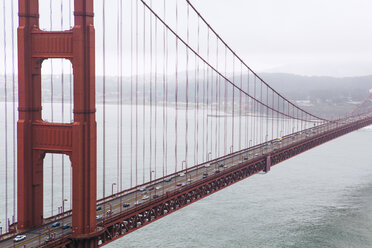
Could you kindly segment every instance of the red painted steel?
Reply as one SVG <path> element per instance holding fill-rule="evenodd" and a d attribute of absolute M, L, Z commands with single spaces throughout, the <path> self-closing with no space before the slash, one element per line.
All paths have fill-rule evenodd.
<path fill-rule="evenodd" d="M 60 153 L 68 155 L 72 163 L 73 197 L 72 221 L 74 244 L 78 247 L 95 247 L 97 243 L 94 239 L 97 235 L 96 220 L 96 126 L 95 114 L 96 110 L 95 101 L 95 35 L 93 19 L 93 0 L 75 0 L 75 25 L 72 30 L 57 32 L 48 32 L 39 30 L 39 21 L 38 0 L 19 0 L 18 54 L 19 86 L 19 110 L 18 133 L 18 228 L 22 230 L 41 225 L 43 220 L 43 159 L 46 153 Z M 74 122 L 70 124 L 51 123 L 43 121 L 41 117 L 41 69 L 42 61 L 49 58 L 62 58 L 69 59 L 73 65 L 74 91 Z"/>

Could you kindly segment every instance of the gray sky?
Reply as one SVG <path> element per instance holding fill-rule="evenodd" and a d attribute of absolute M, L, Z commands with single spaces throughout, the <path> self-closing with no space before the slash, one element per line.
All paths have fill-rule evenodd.
<path fill-rule="evenodd" d="M 309 75 L 352 76 L 372 74 L 372 0 L 366 0 L 275 0 L 193 0 L 192 2 L 202 14 L 233 49 L 256 71 L 275 72 L 286 72 Z"/>
<path fill-rule="evenodd" d="M 252 69 L 258 72 L 285 72 L 305 75 L 354 76 L 372 74 L 372 0 L 243 0 L 190 0 L 221 36 L 245 61 Z M 107 74 L 116 74 L 117 56 L 116 42 L 117 8 L 118 0 L 106 0 L 106 36 Z M 102 56 L 102 0 L 95 0 L 96 47 L 97 51 L 96 61 L 97 65 L 97 74 L 101 74 Z M 5 2 L 5 13 L 9 15 L 5 20 L 7 28 L 7 66 L 10 71 L 11 54 L 9 50 L 11 45 L 10 12 L 10 6 L 11 0 L 2 0 L 0 6 L 2 10 Z M 50 0 L 40 0 L 40 8 L 41 28 L 49 30 Z M 53 30 L 61 30 L 61 0 L 53 0 Z M 128 9 L 131 3 L 139 0 L 123 0 L 123 22 L 129 33 L 130 13 Z M 127 34 L 124 34 L 124 68 L 128 68 L 130 41 Z M 68 12 L 70 0 L 63 0 L 63 9 L 64 15 L 63 24 L 65 30 L 69 28 Z M 1 13 L 0 28 L 0 44 L 3 44 L 3 24 L 4 20 Z M 156 5 L 162 4 L 164 0 L 152 0 L 154 9 L 160 11 Z M 0 68 L 4 68 L 4 62 L 1 58 Z M 167 6 L 176 1 L 167 0 Z M 180 9 L 180 15 L 184 14 L 185 9 Z M 3 49 L 0 50 L 0 57 L 3 58 Z M 14 16 L 17 25 L 16 8 Z M 183 5 L 185 0 L 178 0 Z M 168 20 L 173 16 L 170 12 Z M 44 66 L 45 72 L 49 70 Z"/>

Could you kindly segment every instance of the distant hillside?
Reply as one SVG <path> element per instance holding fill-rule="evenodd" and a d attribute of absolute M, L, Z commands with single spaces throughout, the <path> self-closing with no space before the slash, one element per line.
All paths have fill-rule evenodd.
<path fill-rule="evenodd" d="M 268 83 L 272 87 L 287 98 L 302 107 L 316 114 L 329 117 L 343 114 L 349 111 L 355 107 L 357 103 L 363 101 L 367 96 L 370 89 L 372 89 L 372 75 L 367 76 L 338 78 L 332 77 L 301 76 L 292 74 L 278 73 L 263 73 L 259 76 Z M 122 83 L 121 88 L 124 103 L 130 103 L 131 83 L 130 78 L 126 77 L 120 79 L 109 75 L 106 79 L 106 101 L 116 103 L 120 88 L 118 83 Z M 42 85 L 43 89 L 42 93 L 44 102 L 48 102 L 51 97 L 51 77 L 45 74 Z M 53 76 L 53 97 L 54 101 L 58 101 L 62 99 L 61 90 L 61 80 L 60 75 Z M 186 84 L 185 76 L 185 72 L 180 72 L 178 77 L 179 87 L 178 101 L 185 101 Z M 103 89 L 102 84 L 103 80 L 102 76 L 96 76 L 96 93 L 97 103 L 102 102 Z M 168 101 L 174 101 L 175 78 L 174 75 L 167 75 L 169 95 Z M 64 96 L 66 102 L 69 98 L 69 75 L 64 75 Z M 158 101 L 162 101 L 162 75 L 158 75 L 157 96 Z M 191 76 L 189 88 L 189 101 L 194 101 L 194 76 Z M 143 93 L 143 76 L 138 76 L 138 91 L 139 99 L 142 99 Z M 0 75 L 0 100 L 4 101 L 4 77 Z M 146 74 L 145 96 L 147 103 L 149 100 L 149 78 Z M 7 82 L 8 96 L 8 100 L 11 100 L 12 82 Z M 204 79 L 200 77 L 198 81 L 201 85 Z M 247 75 L 243 75 L 243 80 L 247 82 Z M 135 81 L 133 81 L 133 93 L 135 89 Z M 194 75 L 194 72 L 190 72 L 189 75 Z M 236 84 L 240 84 L 239 78 Z M 155 88 L 153 84 L 153 92 L 155 92 Z"/>
<path fill-rule="evenodd" d="M 323 99 L 331 99 L 333 100 L 349 98 L 354 101 L 362 101 L 368 94 L 369 89 L 372 89 L 372 75 L 359 77 L 346 77 L 342 78 L 326 77 L 317 77 L 315 76 L 311 77 L 280 73 L 264 73 L 259 75 L 275 89 L 291 99 L 297 100 L 306 99 L 312 99 L 316 98 Z"/>

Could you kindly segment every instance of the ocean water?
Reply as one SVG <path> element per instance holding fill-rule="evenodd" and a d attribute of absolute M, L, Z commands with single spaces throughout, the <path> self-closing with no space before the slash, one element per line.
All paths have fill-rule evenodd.
<path fill-rule="evenodd" d="M 146 226 L 112 243 L 106 247 L 227 247 L 276 247 L 311 248 L 315 247 L 346 248 L 372 248 L 372 129 L 367 127 L 327 143 L 277 165 L 267 174 L 254 176 L 238 183 L 201 200 L 168 216 Z"/>
<path fill-rule="evenodd" d="M 273 167 L 270 173 L 257 175 L 231 186 L 134 232 L 106 246 L 108 247 L 266 247 L 325 247 L 366 248 L 372 247 L 372 127 L 367 127 L 322 145 Z M 123 125 L 123 136 L 127 142 L 123 144 L 123 177 L 121 182 L 118 177 L 117 136 L 118 111 L 116 106 L 110 105 L 106 107 L 108 119 L 106 123 L 106 196 L 118 188 L 112 186 L 113 181 L 124 188 L 129 187 L 130 181 L 130 161 L 134 159 L 130 155 L 130 123 L 125 115 Z M 65 157 L 63 167 L 61 155 L 53 155 L 54 171 L 51 165 L 52 156 L 48 154 L 44 161 L 44 217 L 56 214 L 64 199 L 68 200 L 65 204 L 65 211 L 71 208 L 70 168 L 69 159 Z M 13 183 L 11 179 L 13 171 L 11 109 L 8 105 L 8 168 L 6 174 L 4 156 L 0 156 L 0 199 L 5 199 L 5 178 L 8 177 L 8 212 L 0 211 L 0 226 L 5 230 L 6 217 L 11 219 L 14 212 L 12 199 L 13 191 Z M 97 187 L 97 198 L 103 197 L 102 170 L 102 105 L 97 105 L 98 140 Z M 145 170 L 148 171 L 149 155 L 149 146 L 145 147 L 148 153 L 142 157 L 143 126 L 139 126 L 139 166 L 146 164 Z M 168 173 L 172 173 L 174 169 L 173 161 L 174 141 L 168 143 L 169 155 L 168 162 L 170 166 Z M 163 134 L 160 113 L 156 132 L 153 124 L 153 133 L 157 133 L 157 144 L 161 143 Z M 174 134 L 174 112 L 169 110 L 169 128 L 167 132 L 170 137 Z M 180 108 L 179 112 L 180 122 L 178 131 L 181 138 L 185 135 L 182 120 L 186 113 Z M 212 128 L 213 135 L 218 118 L 207 117 Z M 212 157 L 216 156 L 219 151 L 210 146 L 210 139 L 204 150 L 213 150 Z M 142 179 L 141 167 L 138 183 L 149 179 L 148 173 Z M 179 157 L 184 157 L 185 146 L 180 145 Z M 4 129 L 1 128 L 0 141 L 4 143 Z M 5 145 L 0 145 L 0 154 L 5 155 Z M 123 113 L 131 113 L 127 106 L 123 106 Z M 198 162 L 206 156 L 200 150 Z M 250 116 L 246 125 L 250 126 L 254 118 Z M 62 194 L 62 173 L 64 173 L 64 190 Z M 0 118 L 0 128 L 4 127 L 4 119 Z M 193 139 L 194 131 L 192 125 L 189 133 Z M 190 165 L 196 158 L 190 153 Z M 158 158 L 158 165 L 161 172 L 162 160 Z M 0 209 L 5 209 L 6 202 L 2 202 Z M 61 119 L 56 110 L 55 120 Z M 190 110 L 189 117 L 191 121 L 194 115 Z M 145 126 L 145 133 L 149 134 L 150 130 Z M 200 112 L 196 119 L 202 119 Z M 138 119 L 142 122 L 141 111 Z M 244 136 L 242 140 L 243 146 L 246 141 Z M 69 118 L 67 109 L 65 119 Z M 190 142 L 190 151 L 194 143 Z M 203 121 L 199 122 L 201 130 Z M 51 181 L 52 173 L 55 180 Z M 231 124 L 227 123 L 229 131 Z M 153 157 L 152 164 L 156 164 Z M 146 113 L 150 111 L 147 106 Z M 0 104 L 2 110 L 4 105 Z M 159 109 L 158 114 L 163 110 Z"/>

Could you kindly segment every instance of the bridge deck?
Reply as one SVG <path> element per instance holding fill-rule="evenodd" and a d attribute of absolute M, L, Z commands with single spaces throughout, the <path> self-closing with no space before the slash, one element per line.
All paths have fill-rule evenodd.
<path fill-rule="evenodd" d="M 372 124 L 372 116 L 359 116 L 340 123 L 335 122 L 312 128 L 283 137 L 282 141 L 275 140 L 264 143 L 188 169 L 131 189 L 119 193 L 99 201 L 97 207 L 97 226 L 102 228 L 106 231 L 100 236 L 99 245 L 105 244 L 158 219 L 191 203 L 245 178 L 267 169 L 267 165 L 274 165 L 278 163 L 323 143 L 358 129 Z M 71 228 L 63 229 L 64 224 L 71 225 L 71 213 L 65 213 L 65 215 L 49 219 L 47 224 L 24 233 L 26 239 L 15 243 L 12 238 L 0 242 L 0 247 L 36 247 L 40 246 L 53 247 L 58 246 L 63 247 L 72 242 L 69 238 L 72 232 Z M 60 222 L 61 226 L 52 228 L 51 224 L 56 221 Z M 55 240 L 46 243 L 45 239 L 50 236 Z"/>

